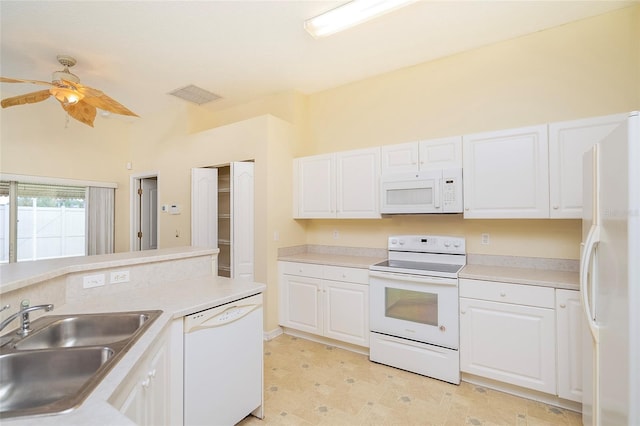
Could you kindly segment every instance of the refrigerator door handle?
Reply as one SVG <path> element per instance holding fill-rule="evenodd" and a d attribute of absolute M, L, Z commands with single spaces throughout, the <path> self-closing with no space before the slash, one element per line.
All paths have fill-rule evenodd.
<path fill-rule="evenodd" d="M 600 227 L 594 224 L 591 227 L 584 245 L 583 255 L 581 256 L 580 275 L 580 289 L 583 311 L 585 313 L 590 332 L 595 343 L 599 343 L 599 328 L 595 321 L 591 304 L 589 297 L 593 284 L 593 279 L 589 279 L 589 269 L 594 251 L 600 239 Z"/>

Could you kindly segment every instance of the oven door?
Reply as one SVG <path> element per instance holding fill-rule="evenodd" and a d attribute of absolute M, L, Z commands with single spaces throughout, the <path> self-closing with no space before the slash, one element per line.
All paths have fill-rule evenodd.
<path fill-rule="evenodd" d="M 458 278 L 448 278 L 432 277 L 388 272 L 370 271 L 370 323 L 371 331 L 454 349 L 458 349 L 459 344 L 458 323 Z"/>

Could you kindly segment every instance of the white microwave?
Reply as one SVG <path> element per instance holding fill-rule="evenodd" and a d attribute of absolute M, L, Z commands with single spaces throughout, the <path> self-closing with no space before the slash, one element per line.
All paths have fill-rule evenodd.
<path fill-rule="evenodd" d="M 380 185 L 381 190 L 380 205 L 380 214 L 421 214 L 444 213 L 459 213 L 463 212 L 462 173 L 462 168 L 434 170 L 388 174 L 381 176 Z"/>

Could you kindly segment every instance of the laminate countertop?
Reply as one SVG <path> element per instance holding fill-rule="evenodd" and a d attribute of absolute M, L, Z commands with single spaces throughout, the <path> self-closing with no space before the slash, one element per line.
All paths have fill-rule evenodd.
<path fill-rule="evenodd" d="M 579 272 L 549 269 L 542 267 L 519 267 L 498 265 L 468 264 L 459 272 L 459 278 L 501 282 L 549 287 L 572 290 L 579 290 Z M 368 269 L 370 265 L 386 260 L 384 257 L 379 257 L 311 252 L 304 252 L 278 256 L 279 261 L 297 262 Z"/>
<path fill-rule="evenodd" d="M 333 266 L 348 267 L 364 269 L 368 269 L 369 266 L 386 260 L 386 257 L 378 257 L 351 255 L 324 253 L 306 252 L 277 257 L 279 261 L 283 261 L 307 263 L 318 264 Z"/>
<path fill-rule="evenodd" d="M 548 287 L 552 287 L 558 289 L 579 290 L 579 273 L 572 271 L 564 271 L 530 268 L 521 268 L 501 266 L 468 264 L 462 270 L 459 274 L 459 278 L 510 283 Z"/>

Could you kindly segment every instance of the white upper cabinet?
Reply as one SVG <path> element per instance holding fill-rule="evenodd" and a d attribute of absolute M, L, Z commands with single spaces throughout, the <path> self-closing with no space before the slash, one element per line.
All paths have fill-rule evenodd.
<path fill-rule="evenodd" d="M 462 138 L 458 136 L 415 142 L 382 146 L 381 151 L 382 158 L 381 163 L 381 170 L 383 174 L 409 172 L 421 170 L 427 170 L 457 168 L 462 167 Z"/>
<path fill-rule="evenodd" d="M 336 216 L 336 192 L 335 154 L 326 154 L 299 158 L 294 160 L 294 217 L 299 218 L 331 218 Z"/>
<path fill-rule="evenodd" d="M 615 128 L 625 120 L 626 114 L 613 115 L 549 124 L 549 151 L 550 185 L 550 218 L 581 218 L 582 208 L 582 157 L 587 150 L 610 134 Z"/>
<path fill-rule="evenodd" d="M 549 218 L 549 179 L 547 125 L 529 127 L 489 132 L 463 136 L 464 192 L 464 218 Z"/>
<path fill-rule="evenodd" d="M 337 207 L 336 218 L 379 218 L 379 186 L 380 164 L 380 148 L 367 149 L 336 153 L 337 175 Z"/>
<path fill-rule="evenodd" d="M 379 194 L 380 152 L 379 148 L 364 149 L 298 158 L 294 160 L 294 218 L 379 218 Z"/>

